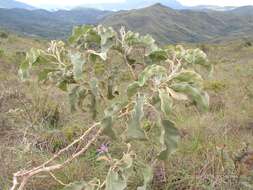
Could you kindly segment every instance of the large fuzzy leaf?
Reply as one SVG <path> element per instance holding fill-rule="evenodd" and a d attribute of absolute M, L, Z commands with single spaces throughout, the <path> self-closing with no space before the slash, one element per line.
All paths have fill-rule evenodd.
<path fill-rule="evenodd" d="M 70 59 L 73 66 L 73 70 L 74 78 L 77 80 L 81 79 L 83 74 L 83 67 L 86 61 L 85 60 L 81 55 L 81 53 L 77 53 L 78 52 L 74 53 L 71 53 L 70 55 Z"/>
<path fill-rule="evenodd" d="M 122 190 L 126 189 L 127 185 L 127 181 L 129 177 L 132 170 L 133 160 L 131 153 L 127 153 L 129 154 L 124 154 L 121 160 L 117 160 L 117 167 L 114 169 L 111 168 L 108 173 L 106 179 L 106 186 L 105 190 Z"/>
<path fill-rule="evenodd" d="M 168 90 L 167 89 L 167 88 L 163 89 L 159 89 L 159 96 L 161 104 L 161 110 L 167 118 L 171 113 L 172 111 L 172 107 L 173 101 L 170 95 Z"/>
<path fill-rule="evenodd" d="M 115 39 L 116 33 L 111 27 L 107 28 L 103 27 L 104 26 L 99 25 L 97 31 L 98 29 L 98 35 L 100 36 L 101 40 L 101 45 L 100 43 L 101 49 L 101 53 L 107 53 L 110 48 L 115 44 Z"/>
<path fill-rule="evenodd" d="M 127 96 L 130 98 L 135 95 L 138 91 L 140 87 L 139 83 L 136 81 L 134 82 L 128 86 L 127 91 Z"/>
<path fill-rule="evenodd" d="M 76 111 L 76 109 L 77 105 L 80 109 L 84 109 L 82 107 L 84 99 L 85 99 L 88 93 L 88 90 L 84 88 L 81 86 L 75 86 L 70 90 L 69 95 L 69 99 L 71 110 L 72 111 Z"/>
<path fill-rule="evenodd" d="M 141 127 L 141 122 L 144 115 L 143 109 L 144 103 L 144 96 L 138 95 L 136 99 L 136 103 L 133 111 L 132 116 L 129 122 L 127 130 L 127 139 L 130 140 L 146 140 L 146 136 L 144 131 Z"/>
<path fill-rule="evenodd" d="M 26 59 L 29 63 L 30 66 L 34 66 L 32 65 L 35 64 L 40 56 L 41 54 L 41 50 L 32 48 L 31 49 L 28 53 L 27 51 Z"/>
<path fill-rule="evenodd" d="M 120 174 L 120 173 L 116 171 L 110 170 L 107 175 L 106 180 L 106 186 L 105 190 L 124 190 L 127 186 L 127 180 L 125 176 Z"/>
<path fill-rule="evenodd" d="M 44 68 L 46 69 L 43 69 L 40 73 L 39 71 L 38 77 L 38 81 L 44 81 L 48 79 L 49 72 L 50 73 L 57 71 L 56 69 Z"/>
<path fill-rule="evenodd" d="M 98 109 L 98 103 L 99 91 L 98 82 L 94 77 L 92 80 L 91 78 L 90 85 L 91 92 L 90 96 L 91 94 L 90 110 L 92 114 L 92 118 L 95 119 L 97 117 Z"/>
<path fill-rule="evenodd" d="M 105 112 L 105 116 L 102 121 L 102 127 L 104 127 L 103 135 L 104 134 L 108 136 L 113 139 L 116 139 L 116 134 L 114 130 L 113 129 L 113 125 L 115 121 L 115 118 L 120 110 L 121 110 L 124 105 L 124 103 L 113 103 L 112 105 L 107 108 L 104 112 Z"/>
<path fill-rule="evenodd" d="M 60 80 L 57 84 L 57 87 L 63 91 L 67 92 L 68 88 L 68 81 L 64 79 Z"/>
<path fill-rule="evenodd" d="M 86 34 L 87 32 L 93 28 L 93 27 L 89 25 L 86 25 L 82 26 L 77 26 L 73 28 L 72 34 L 69 39 L 69 43 L 74 43 L 78 41 L 82 35 Z"/>
<path fill-rule="evenodd" d="M 144 86 L 144 85 L 146 82 L 147 81 L 151 78 L 155 76 L 160 77 L 158 78 L 166 77 L 167 75 L 167 71 L 165 67 L 158 65 L 155 64 L 151 65 L 145 68 L 143 72 L 139 75 L 138 80 L 140 86 Z"/>
<path fill-rule="evenodd" d="M 140 36 L 139 33 L 136 33 L 129 31 L 126 34 L 124 40 L 123 38 L 124 43 L 126 43 L 129 47 L 134 46 L 143 46 L 145 49 L 145 55 L 147 56 L 158 49 L 157 44 L 156 46 L 155 41 L 150 35 Z"/>
<path fill-rule="evenodd" d="M 74 182 L 70 184 L 69 184 L 62 189 L 63 190 L 82 190 L 86 187 L 87 183 L 83 181 L 77 181 L 79 182 Z"/>
<path fill-rule="evenodd" d="M 179 72 L 172 77 L 172 81 L 176 83 L 182 82 L 186 82 L 192 85 L 192 86 L 196 86 L 200 88 L 202 88 L 203 84 L 203 80 L 201 76 L 201 75 L 196 72 L 192 70 L 183 70 Z"/>
<path fill-rule="evenodd" d="M 154 63 L 158 62 L 159 63 L 160 61 L 164 61 L 168 59 L 167 51 L 165 50 L 160 49 L 155 51 L 154 51 L 151 53 L 150 53 L 149 57 L 152 61 Z"/>
<path fill-rule="evenodd" d="M 20 64 L 19 73 L 19 77 L 22 79 L 20 80 L 25 80 L 29 78 L 29 68 L 30 70 L 29 62 L 26 60 L 24 61 Z"/>
<path fill-rule="evenodd" d="M 140 170 L 142 170 L 143 180 L 144 178 L 143 182 L 143 186 L 137 187 L 137 190 L 147 190 L 147 188 L 150 182 L 152 181 L 153 177 L 153 170 L 151 166 L 147 165 L 145 167 Z"/>
<path fill-rule="evenodd" d="M 139 89 L 145 85 L 147 81 L 153 77 L 156 82 L 156 83 L 160 83 L 163 79 L 165 79 L 167 75 L 167 71 L 165 67 L 157 65 L 153 64 L 155 65 L 151 65 L 145 68 L 143 72 L 139 74 L 138 81 L 136 81 L 129 85 L 127 89 L 127 93 L 128 97 L 132 97 L 133 96 L 137 93 Z"/>
<path fill-rule="evenodd" d="M 203 65 L 203 66 L 207 65 L 207 56 L 202 50 L 198 49 L 188 49 L 190 50 L 186 50 L 186 54 L 185 54 L 184 58 L 188 63 L 192 64 L 196 64 Z"/>
<path fill-rule="evenodd" d="M 97 190 L 98 185 L 99 181 L 99 180 L 95 178 L 95 179 L 87 183 L 88 182 L 82 181 L 77 181 L 69 184 L 62 189 L 63 190 Z"/>
<path fill-rule="evenodd" d="M 76 109 L 76 104 L 78 100 L 78 91 L 80 87 L 81 86 L 76 86 L 72 88 L 69 94 L 69 101 L 71 109 L 71 111 L 75 111 Z"/>
<path fill-rule="evenodd" d="M 113 118 L 112 116 L 108 116 L 106 117 L 102 120 L 102 124 L 101 122 L 103 129 L 104 127 L 103 133 L 113 139 L 116 139 L 116 135 L 112 127 L 113 127 Z"/>
<path fill-rule="evenodd" d="M 191 49 L 184 51 L 186 52 L 183 57 L 183 58 L 188 64 L 193 65 L 199 65 L 205 68 L 211 73 L 212 73 L 213 68 L 212 64 L 208 61 L 207 56 L 202 50 L 198 49 Z"/>
<path fill-rule="evenodd" d="M 180 137 L 178 129 L 175 126 L 174 122 L 173 122 L 169 120 L 163 120 L 160 122 L 161 126 L 161 133 L 160 142 L 162 146 L 162 150 L 159 155 L 158 158 L 161 160 L 166 160 L 170 154 L 176 151 L 178 142 Z"/>
<path fill-rule="evenodd" d="M 170 86 L 170 88 L 177 92 L 182 93 L 187 95 L 189 99 L 196 103 L 198 108 L 203 111 L 207 111 L 209 106 L 209 97 L 207 93 L 198 88 L 193 86 L 188 83 L 178 83 Z"/>
<path fill-rule="evenodd" d="M 39 59 L 39 58 L 41 55 L 41 50 L 36 49 L 32 48 L 31 47 L 30 52 L 29 50 L 26 54 L 26 57 L 24 61 L 20 64 L 19 71 L 19 75 L 22 80 L 25 80 L 29 78 L 29 71 L 32 67 L 33 66 L 34 66 Z"/>

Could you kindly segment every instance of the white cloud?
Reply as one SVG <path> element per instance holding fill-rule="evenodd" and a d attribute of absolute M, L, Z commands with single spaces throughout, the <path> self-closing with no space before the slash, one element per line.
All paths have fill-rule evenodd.
<path fill-rule="evenodd" d="M 123 2 L 126 0 L 17 0 L 36 6 L 48 4 L 46 5 L 55 5 L 60 7 L 65 6 L 74 6 L 82 4 L 89 4 L 106 3 L 110 3 Z M 180 2 L 184 5 L 192 6 L 199 5 L 210 5 L 229 6 L 238 6 L 249 5 L 253 5 L 253 0 L 177 0 Z M 139 0 L 135 0 L 137 1 Z M 160 0 L 156 0 L 158 1 Z"/>
<path fill-rule="evenodd" d="M 36 6 L 48 4 L 46 5 L 57 5 L 61 7 L 62 6 L 72 6 L 84 4 L 90 4 L 107 3 L 111 3 L 124 2 L 124 0 L 16 0 L 18 1 L 26 3 L 32 5 Z"/>
<path fill-rule="evenodd" d="M 253 5 L 253 0 L 178 0 L 184 5 L 192 6 L 199 5 L 210 5 L 227 6 L 240 6 L 249 5 Z"/>

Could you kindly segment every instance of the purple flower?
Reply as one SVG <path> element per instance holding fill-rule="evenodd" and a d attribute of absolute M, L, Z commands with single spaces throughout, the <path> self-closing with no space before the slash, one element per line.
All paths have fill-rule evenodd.
<path fill-rule="evenodd" d="M 109 152 L 108 148 L 108 144 L 101 144 L 100 148 L 98 149 L 97 150 L 98 153 L 100 154 L 104 154 Z"/>

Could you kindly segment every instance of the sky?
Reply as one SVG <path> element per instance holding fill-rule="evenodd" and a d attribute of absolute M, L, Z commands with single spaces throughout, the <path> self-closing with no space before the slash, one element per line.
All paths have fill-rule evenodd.
<path fill-rule="evenodd" d="M 107 3 L 124 2 L 124 0 L 79 0 L 17 0 L 19 1 L 36 6 L 42 5 L 44 4 L 53 5 L 70 6 L 74 6 L 82 4 L 88 4 L 93 3 L 91 4 L 102 3 Z M 188 6 L 205 5 L 209 5 L 228 6 L 236 6 L 253 5 L 253 0 L 177 0 L 182 4 Z"/>

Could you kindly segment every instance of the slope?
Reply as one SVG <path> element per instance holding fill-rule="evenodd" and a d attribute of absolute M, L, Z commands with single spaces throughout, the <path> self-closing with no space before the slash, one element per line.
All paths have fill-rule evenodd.
<path fill-rule="evenodd" d="M 0 8 L 5 8 L 10 9 L 14 8 L 29 9 L 35 9 L 35 8 L 27 4 L 13 0 L 1 0 L 0 3 Z"/>
<path fill-rule="evenodd" d="M 93 24 L 97 23 L 100 19 L 109 13 L 108 11 L 102 11 L 94 9 L 77 9 L 69 11 L 65 10 L 61 10 L 53 12 L 48 11 L 44 10 L 36 10 L 14 9 L 0 9 L 0 26 L 16 32 L 24 34 L 31 35 L 39 36 L 52 39 L 57 38 L 65 38 L 71 31 L 73 26 L 83 24 Z"/>
<path fill-rule="evenodd" d="M 212 40 L 218 37 L 223 37 L 243 35 L 247 36 L 252 35 L 253 25 L 253 16 L 248 7 L 247 6 L 247 11 L 241 11 L 245 9 L 241 7 L 239 12 L 237 9 L 230 11 L 206 11 L 178 10 L 174 10 L 160 4 L 155 4 L 153 6 L 141 9 L 128 11 L 121 11 L 104 18 L 102 24 L 118 27 L 123 25 L 132 30 L 142 33 L 149 33 L 155 37 L 159 41 L 164 43 L 173 42 L 197 42 L 209 40 Z"/>

